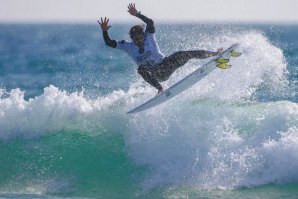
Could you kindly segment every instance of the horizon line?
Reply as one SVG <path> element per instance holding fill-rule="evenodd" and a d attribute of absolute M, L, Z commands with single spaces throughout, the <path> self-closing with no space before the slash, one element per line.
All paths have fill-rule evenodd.
<path fill-rule="evenodd" d="M 282 20 L 278 21 L 262 20 L 191 20 L 187 19 L 177 20 L 168 20 L 160 19 L 158 20 L 154 20 L 156 25 L 157 24 L 162 24 L 166 23 L 169 24 L 181 24 L 183 23 L 188 24 L 192 23 L 193 24 L 204 24 L 208 23 L 217 24 L 221 23 L 226 24 L 260 24 L 281 25 L 298 25 L 298 21 L 292 20 L 294 21 L 288 21 Z M 0 24 L 90 24 L 97 23 L 98 18 L 93 20 L 95 21 L 91 20 L 0 20 Z M 133 23 L 132 20 L 123 20 L 115 19 L 114 21 L 113 19 L 113 24 L 126 24 Z"/>

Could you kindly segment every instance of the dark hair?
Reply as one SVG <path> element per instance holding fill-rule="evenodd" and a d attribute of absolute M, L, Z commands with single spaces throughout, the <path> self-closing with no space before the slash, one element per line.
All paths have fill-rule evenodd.
<path fill-rule="evenodd" d="M 137 34 L 142 34 L 143 33 L 144 35 L 144 31 L 142 26 L 140 25 L 136 25 L 131 28 L 129 33 L 131 37 L 132 37 Z"/>

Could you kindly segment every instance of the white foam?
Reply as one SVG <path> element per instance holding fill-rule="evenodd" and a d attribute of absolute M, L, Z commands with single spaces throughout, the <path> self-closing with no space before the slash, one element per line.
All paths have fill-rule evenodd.
<path fill-rule="evenodd" d="M 83 93 L 70 93 L 60 90 L 54 86 L 49 86 L 44 89 L 44 94 L 26 101 L 24 98 L 24 92 L 19 89 L 14 89 L 9 92 L 2 92 L 0 100 L 0 139 L 7 139 L 17 137 L 19 136 L 28 138 L 62 130 L 72 129 L 90 132 L 95 129 L 99 129 L 101 125 L 101 121 L 106 117 L 113 111 L 113 107 L 117 107 L 117 103 L 127 96 L 123 91 L 116 91 L 107 96 L 97 98 L 92 100 L 85 97 Z M 3 93 L 7 93 L 5 98 Z M 104 114 L 108 112 L 109 114 Z"/>
<path fill-rule="evenodd" d="M 298 157 L 296 151 L 297 147 L 298 105 L 290 102 L 275 102 L 264 104 L 257 103 L 249 105 L 233 105 L 222 103 L 211 107 L 207 101 L 193 106 L 168 110 L 163 109 L 154 114 L 142 114 L 131 119 L 130 124 L 131 130 L 127 140 L 137 163 L 148 166 L 152 172 L 144 183 L 145 187 L 158 186 L 162 184 L 169 184 L 190 183 L 205 189 L 220 188 L 232 188 L 242 186 L 257 186 L 261 184 L 280 182 L 290 182 L 298 179 L 297 170 Z M 172 107 L 180 105 L 177 103 L 173 103 Z"/>

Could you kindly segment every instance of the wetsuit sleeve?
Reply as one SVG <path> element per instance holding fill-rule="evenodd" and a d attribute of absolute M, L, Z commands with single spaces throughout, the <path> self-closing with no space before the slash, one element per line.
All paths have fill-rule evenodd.
<path fill-rule="evenodd" d="M 103 31 L 103 37 L 106 45 L 111 46 L 109 47 L 116 48 L 117 46 L 117 44 L 116 40 L 112 40 L 109 35 L 108 32 L 109 31 Z"/>
<path fill-rule="evenodd" d="M 146 27 L 146 31 L 148 31 L 150 33 L 155 33 L 155 28 L 153 20 L 143 15 L 139 12 L 139 13 L 135 16 L 139 18 L 144 22 L 145 22 L 147 26 Z"/>

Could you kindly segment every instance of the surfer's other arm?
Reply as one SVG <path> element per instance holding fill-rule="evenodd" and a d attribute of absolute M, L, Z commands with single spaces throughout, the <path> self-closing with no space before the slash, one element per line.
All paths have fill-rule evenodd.
<path fill-rule="evenodd" d="M 135 8 L 135 4 L 133 3 L 132 3 L 128 5 L 128 12 L 133 16 L 137 17 L 143 21 L 147 25 L 146 27 L 146 31 L 148 31 L 150 33 L 155 33 L 155 28 L 153 20 L 141 14 L 142 13 Z"/>
<path fill-rule="evenodd" d="M 98 23 L 101 27 L 103 33 L 103 37 L 106 45 L 111 46 L 109 47 L 115 48 L 117 47 L 117 43 L 116 40 L 112 40 L 109 35 L 108 32 L 109 28 L 111 28 L 111 26 L 107 23 L 109 22 L 109 18 L 105 18 L 107 17 L 103 18 L 105 19 L 101 18 L 101 21 L 97 20 Z"/>

